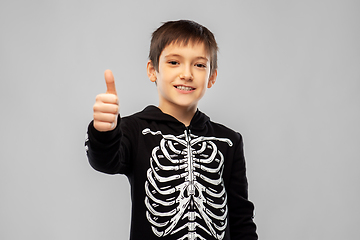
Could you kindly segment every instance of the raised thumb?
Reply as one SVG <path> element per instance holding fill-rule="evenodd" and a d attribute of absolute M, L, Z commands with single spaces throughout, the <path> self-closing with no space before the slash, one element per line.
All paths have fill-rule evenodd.
<path fill-rule="evenodd" d="M 104 74 L 105 79 L 106 83 L 107 89 L 106 93 L 108 94 L 112 94 L 117 95 L 115 84 L 114 75 L 113 77 L 112 71 L 108 69 L 108 70 L 105 71 Z"/>

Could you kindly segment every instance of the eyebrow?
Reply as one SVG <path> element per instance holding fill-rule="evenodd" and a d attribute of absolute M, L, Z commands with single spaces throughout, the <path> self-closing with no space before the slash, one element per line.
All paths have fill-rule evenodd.
<path fill-rule="evenodd" d="M 182 58 L 184 57 L 178 54 L 169 54 L 164 57 L 166 58 L 175 57 L 179 57 Z M 195 59 L 201 59 L 207 61 L 209 61 L 208 58 L 201 56 L 197 56 L 199 57 L 195 57 Z"/>

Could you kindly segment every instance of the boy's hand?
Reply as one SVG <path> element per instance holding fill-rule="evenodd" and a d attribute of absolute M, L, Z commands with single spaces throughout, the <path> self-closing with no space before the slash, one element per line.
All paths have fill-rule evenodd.
<path fill-rule="evenodd" d="M 110 70 L 106 70 L 104 74 L 107 87 L 106 93 L 100 94 L 96 96 L 96 101 L 93 107 L 94 115 L 93 113 L 94 121 L 94 126 L 96 130 L 103 132 L 113 130 L 117 125 L 117 118 L 119 110 L 119 104 L 117 95 L 116 91 L 114 78 L 112 73 Z"/>

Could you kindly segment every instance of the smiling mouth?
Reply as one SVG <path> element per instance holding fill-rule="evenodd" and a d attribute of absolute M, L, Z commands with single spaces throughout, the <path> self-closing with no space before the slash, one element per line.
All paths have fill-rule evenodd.
<path fill-rule="evenodd" d="M 195 90 L 195 88 L 184 86 L 176 86 L 174 87 L 180 90 L 186 91 L 190 91 Z"/>

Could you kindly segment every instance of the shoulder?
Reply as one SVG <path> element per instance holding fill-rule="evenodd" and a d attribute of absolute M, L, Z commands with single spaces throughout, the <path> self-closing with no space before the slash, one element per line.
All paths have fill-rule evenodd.
<path fill-rule="evenodd" d="M 210 120 L 208 123 L 210 128 L 212 128 L 215 133 L 219 136 L 229 138 L 235 142 L 242 142 L 242 135 L 238 132 L 220 123 L 214 122 Z"/>
<path fill-rule="evenodd" d="M 134 113 L 130 115 L 122 116 L 121 117 L 122 120 L 127 122 L 131 122 L 138 121 L 143 118 L 144 114 L 145 116 L 148 111 L 149 111 L 149 107 L 146 107 L 146 108 L 140 111 Z"/>
<path fill-rule="evenodd" d="M 149 105 L 142 110 L 127 116 L 121 117 L 121 125 L 124 127 L 137 128 L 141 128 L 149 124 L 149 122 L 157 121 L 162 118 L 161 117 L 162 112 L 156 107 L 154 106 Z"/>
<path fill-rule="evenodd" d="M 141 119 L 152 120 L 157 120 L 161 118 L 164 114 L 162 113 L 160 109 L 152 105 L 149 105 L 142 110 L 135 113 L 131 115 L 124 117 L 124 119 L 135 120 Z"/>
<path fill-rule="evenodd" d="M 130 115 L 122 116 L 120 118 L 120 124 L 122 131 L 131 131 L 131 129 L 135 131 L 137 131 L 137 130 L 141 124 L 141 120 L 140 115 L 141 117 L 141 111 L 134 113 Z"/>

